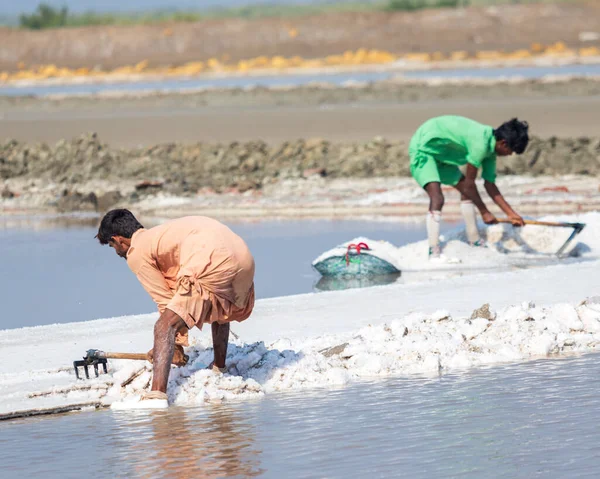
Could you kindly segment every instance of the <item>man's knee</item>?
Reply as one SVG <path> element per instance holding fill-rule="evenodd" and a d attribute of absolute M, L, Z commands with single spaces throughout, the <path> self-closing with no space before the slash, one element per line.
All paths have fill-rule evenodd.
<path fill-rule="evenodd" d="M 215 322 L 211 323 L 212 332 L 215 334 L 220 334 L 229 331 L 230 323 L 222 323 L 222 324 L 215 321 Z"/>
<path fill-rule="evenodd" d="M 161 316 L 155 324 L 154 329 L 154 333 L 155 335 L 173 334 L 173 336 L 179 331 L 187 329 L 187 326 L 183 320 L 178 315 L 171 311 L 167 309 Z"/>
<path fill-rule="evenodd" d="M 441 211 L 444 204 L 444 196 L 441 189 L 441 184 L 438 182 L 432 182 L 425 185 L 425 189 L 428 194 L 430 198 L 430 211 Z"/>
<path fill-rule="evenodd" d="M 443 195 L 440 190 L 440 192 L 436 192 L 430 193 L 430 210 L 433 211 L 441 211 L 444 205 L 445 199 Z"/>

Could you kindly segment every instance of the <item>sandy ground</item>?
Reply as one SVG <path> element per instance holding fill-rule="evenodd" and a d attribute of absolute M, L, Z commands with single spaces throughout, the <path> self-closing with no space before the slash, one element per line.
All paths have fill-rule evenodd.
<path fill-rule="evenodd" d="M 283 107 L 203 108 L 152 108 L 147 106 L 142 110 L 130 109 L 111 112 L 98 108 L 64 111 L 17 111 L 5 112 L 0 123 L 0 134 L 4 137 L 29 142 L 54 142 L 88 132 L 96 132 L 103 141 L 115 146 L 146 146 L 169 142 L 215 142 L 261 140 L 269 142 L 279 142 L 302 138 L 323 138 L 333 141 L 365 141 L 380 135 L 391 140 L 408 140 L 421 123 L 434 116 L 444 114 L 461 114 L 495 126 L 514 116 L 527 120 L 531 126 L 531 133 L 543 137 L 557 136 L 562 137 L 597 136 L 600 105 L 600 96 L 589 97 L 532 98 L 481 100 L 462 100 L 428 101 L 416 103 L 329 105 Z"/>
<path fill-rule="evenodd" d="M 258 192 L 248 192 L 244 194 L 200 194 L 193 198 L 185 198 L 163 195 L 147 198 L 134 205 L 135 211 L 146 217 L 159 219 L 172 218 L 194 214 L 206 214 L 224 219 L 231 218 L 253 220 L 272 218 L 367 218 L 422 221 L 428 208 L 429 199 L 411 178 L 377 178 L 328 180 L 323 178 L 314 177 L 308 180 L 288 180 L 269 186 Z M 520 214 L 530 217 L 537 217 L 552 213 L 572 214 L 599 210 L 598 181 L 595 177 L 568 175 L 553 177 L 500 176 L 497 184 L 507 200 Z M 445 200 L 444 215 L 445 220 L 461 220 L 459 194 L 452 188 L 444 187 Z M 505 216 L 484 192 L 482 181 L 477 183 L 485 204 L 500 218 Z"/>
<path fill-rule="evenodd" d="M 387 178 L 329 179 L 317 177 L 307 179 L 287 180 L 269 185 L 258 191 L 236 192 L 218 194 L 209 190 L 185 197 L 161 192 L 135 201 L 127 199 L 127 188 L 133 190 L 134 186 L 112 182 L 92 182 L 77 186 L 81 192 L 109 190 L 118 187 L 126 196 L 114 203 L 109 203 L 106 207 L 127 207 L 148 223 L 160 222 L 166 219 L 198 214 L 211 216 L 221 220 L 252 221 L 293 218 L 369 219 L 403 221 L 423 221 L 428 207 L 428 197 L 411 178 Z M 599 210 L 598 181 L 595 177 L 566 175 L 553 177 L 500 176 L 497 184 L 507 200 L 521 215 L 533 218 L 549 214 L 573 214 Z M 48 214 L 44 223 L 48 228 L 66 218 L 52 216 L 57 212 L 56 202 L 65 186 L 27 187 L 33 181 L 16 179 L 5 183 L 9 188 L 20 193 L 16 198 L 0 199 L 3 228 L 19 227 L 30 214 Z M 444 220 L 461 220 L 459 194 L 451 188 L 445 188 Z M 100 213 L 105 210 L 91 211 L 88 204 L 81 200 L 76 206 L 87 212 L 85 216 L 70 217 L 73 222 L 96 225 Z M 485 193 L 480 182 L 479 187 L 485 203 L 498 218 L 505 216 Z"/>

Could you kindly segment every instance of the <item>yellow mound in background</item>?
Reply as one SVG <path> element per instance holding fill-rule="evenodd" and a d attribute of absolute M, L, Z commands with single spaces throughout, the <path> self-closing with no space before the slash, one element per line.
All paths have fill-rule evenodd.
<path fill-rule="evenodd" d="M 152 67 L 146 59 L 134 65 L 121 67 L 111 70 L 81 68 L 69 69 L 50 64 L 31 67 L 20 63 L 16 72 L 0 72 L 0 82 L 8 83 L 20 80 L 41 80 L 55 78 L 100 77 L 121 77 L 135 75 L 181 76 L 192 76 L 204 73 L 229 72 L 243 73 L 262 70 L 279 70 L 319 68 L 339 66 L 390 64 L 397 61 L 417 63 L 427 63 L 447 61 L 458 62 L 472 60 L 491 61 L 518 60 L 543 57 L 556 58 L 600 57 L 600 48 L 594 46 L 576 49 L 567 47 L 562 41 L 551 45 L 532 44 L 529 49 L 521 49 L 507 52 L 498 50 L 488 51 L 479 51 L 473 54 L 463 51 L 457 51 L 446 54 L 441 52 L 423 53 L 410 53 L 398 55 L 385 51 L 363 48 L 321 58 L 307 59 L 298 56 L 290 57 L 276 56 L 270 57 L 262 56 L 230 63 L 226 58 L 211 58 L 206 61 L 195 61 L 172 67 Z"/>

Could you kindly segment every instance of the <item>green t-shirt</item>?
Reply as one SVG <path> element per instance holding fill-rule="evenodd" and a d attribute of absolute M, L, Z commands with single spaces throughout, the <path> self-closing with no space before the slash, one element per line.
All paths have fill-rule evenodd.
<path fill-rule="evenodd" d="M 438 162 L 450 165 L 462 166 L 468 163 L 478 168 L 482 168 L 482 177 L 490 183 L 494 183 L 496 179 L 496 155 L 495 151 L 496 141 L 491 127 L 461 116 L 439 116 L 426 121 L 417 131 L 411 141 L 410 149 L 414 151 L 419 151 L 430 155 Z"/>

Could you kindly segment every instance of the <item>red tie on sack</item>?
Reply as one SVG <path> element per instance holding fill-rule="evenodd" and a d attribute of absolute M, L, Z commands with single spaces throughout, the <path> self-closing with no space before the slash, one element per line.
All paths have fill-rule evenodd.
<path fill-rule="evenodd" d="M 369 246 L 365 243 L 361 242 L 357 244 L 349 244 L 347 248 L 346 257 L 346 265 L 348 266 L 350 262 L 350 258 L 349 256 L 351 249 L 355 249 L 357 254 L 360 255 L 361 249 L 368 250 L 370 250 Z"/>

